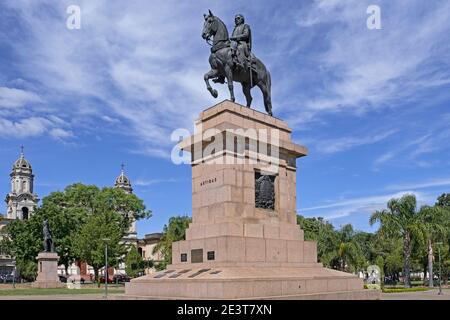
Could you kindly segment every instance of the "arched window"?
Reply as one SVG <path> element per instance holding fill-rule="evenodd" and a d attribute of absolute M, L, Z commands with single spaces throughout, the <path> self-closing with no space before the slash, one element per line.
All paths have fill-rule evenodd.
<path fill-rule="evenodd" d="M 29 216 L 29 209 L 27 207 L 23 207 L 22 210 L 22 219 L 24 220 L 28 220 Z"/>

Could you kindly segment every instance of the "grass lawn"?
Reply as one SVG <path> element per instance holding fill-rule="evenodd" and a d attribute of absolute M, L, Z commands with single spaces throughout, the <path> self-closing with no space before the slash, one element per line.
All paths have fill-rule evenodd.
<path fill-rule="evenodd" d="M 410 288 L 383 288 L 382 291 L 384 293 L 392 293 L 409 292 L 426 291 L 430 290 L 430 288 L 424 287 L 414 287 Z"/>
<path fill-rule="evenodd" d="M 28 295 L 51 295 L 74 294 L 104 294 L 104 285 L 100 289 L 95 285 L 83 285 L 81 289 L 71 289 L 65 288 L 45 289 L 33 288 L 29 285 L 20 284 L 14 289 L 11 284 L 8 287 L 4 285 L 0 286 L 0 296 Z M 125 290 L 123 286 L 115 287 L 117 286 L 108 286 L 108 294 L 123 294 Z"/>

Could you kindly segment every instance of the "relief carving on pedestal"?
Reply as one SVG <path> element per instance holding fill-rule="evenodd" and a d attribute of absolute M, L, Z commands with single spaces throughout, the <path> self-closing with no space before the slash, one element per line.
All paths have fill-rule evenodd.
<path fill-rule="evenodd" d="M 271 175 L 264 175 L 256 171 L 255 176 L 255 207 L 260 208 L 274 210 L 275 200 L 275 176 Z"/>

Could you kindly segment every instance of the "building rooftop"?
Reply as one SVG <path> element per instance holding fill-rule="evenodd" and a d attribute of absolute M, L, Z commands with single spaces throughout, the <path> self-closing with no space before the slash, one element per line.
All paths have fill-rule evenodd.
<path fill-rule="evenodd" d="M 144 238 L 144 240 L 160 240 L 163 234 L 161 233 L 152 233 L 150 234 L 146 234 Z"/>

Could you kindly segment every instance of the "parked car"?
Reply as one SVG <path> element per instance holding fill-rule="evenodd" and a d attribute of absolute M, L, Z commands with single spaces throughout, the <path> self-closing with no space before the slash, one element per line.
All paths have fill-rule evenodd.
<path fill-rule="evenodd" d="M 114 274 L 113 281 L 116 283 L 120 283 L 129 282 L 131 279 L 132 278 L 128 276 L 123 274 L 116 274 L 115 276 Z"/>
<path fill-rule="evenodd" d="M 108 283 L 115 283 L 114 278 L 113 276 L 108 275 Z M 100 283 L 105 283 L 105 276 L 103 275 L 98 279 L 100 279 Z"/>
<path fill-rule="evenodd" d="M 17 275 L 14 280 L 14 276 L 11 274 L 0 274 L 0 283 L 11 283 L 15 281 L 15 282 L 19 282 L 20 280 L 18 276 Z"/>

